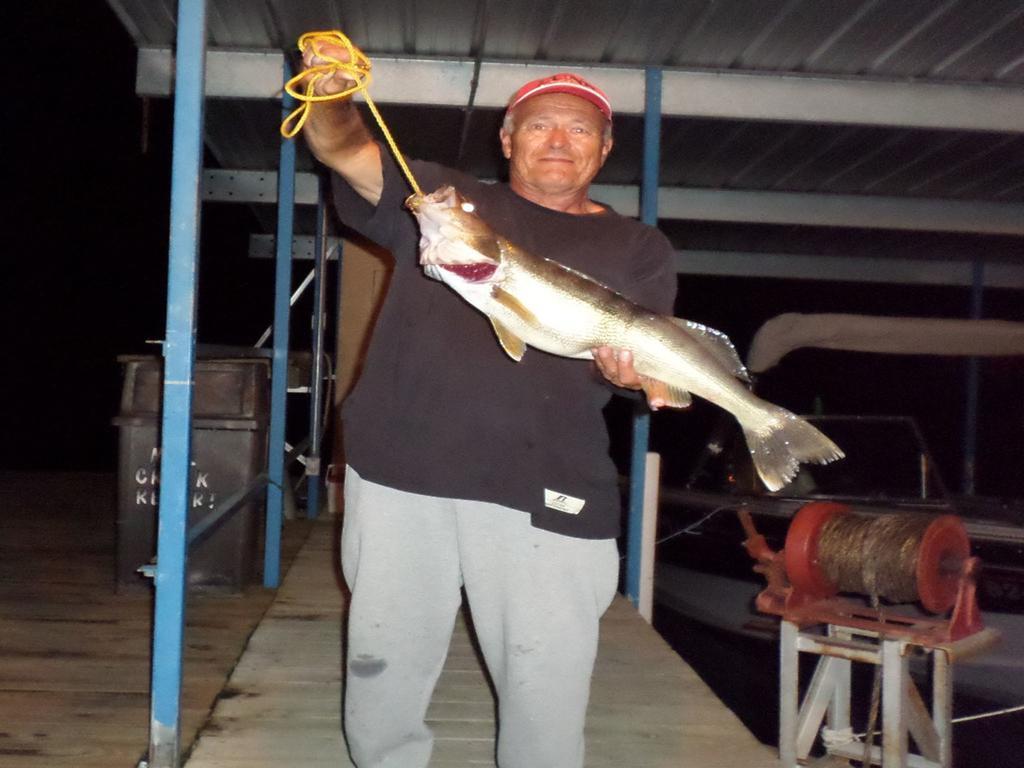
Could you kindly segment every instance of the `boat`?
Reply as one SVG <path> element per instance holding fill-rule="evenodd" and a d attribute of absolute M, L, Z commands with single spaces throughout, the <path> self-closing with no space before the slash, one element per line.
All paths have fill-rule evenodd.
<path fill-rule="evenodd" d="M 913 418 L 902 416 L 852 415 L 811 415 L 806 417 L 845 450 L 846 459 L 826 465 L 805 465 L 790 483 L 776 492 L 767 491 L 757 477 L 738 424 L 725 414 L 711 428 L 700 454 L 683 481 L 663 481 L 660 486 L 654 593 L 655 617 L 676 616 L 723 634 L 756 642 L 771 642 L 777 632 L 777 621 L 756 611 L 753 600 L 766 584 L 742 544 L 747 537 L 739 513 L 747 512 L 774 551 L 782 550 L 791 519 L 807 504 L 824 501 L 844 504 L 855 514 L 871 516 L 913 512 L 931 515 L 955 514 L 963 521 L 973 552 L 983 563 L 977 582 L 978 600 L 985 624 L 1002 632 L 1002 643 L 994 650 L 957 666 L 956 691 L 992 702 L 1016 705 L 1024 703 L 1024 500 L 952 494 Z M 747 359 L 751 371 L 759 377 L 794 348 L 812 346 L 892 354 L 1024 354 L 1024 323 L 837 315 L 788 315 L 768 321 L 756 335 Z"/>

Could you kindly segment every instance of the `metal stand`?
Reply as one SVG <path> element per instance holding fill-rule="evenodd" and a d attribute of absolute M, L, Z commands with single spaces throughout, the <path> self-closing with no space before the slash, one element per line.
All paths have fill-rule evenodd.
<path fill-rule="evenodd" d="M 786 768 L 793 768 L 806 761 L 825 715 L 829 723 L 821 732 L 829 756 L 861 761 L 865 759 L 864 745 L 854 738 L 850 720 L 852 662 L 870 663 L 881 669 L 882 748 L 871 746 L 866 761 L 888 768 L 951 768 L 952 663 L 982 652 L 999 642 L 999 632 L 984 628 L 976 598 L 977 558 L 966 557 L 970 545 L 956 519 L 938 518 L 937 535 L 929 541 L 927 531 L 918 556 L 918 593 L 930 596 L 920 602 L 936 613 L 952 609 L 948 619 L 928 618 L 914 612 L 867 607 L 862 601 L 836 596 L 837 588 L 824 578 L 819 558 L 818 541 L 823 522 L 847 509 L 831 503 L 811 503 L 800 509 L 789 529 L 784 550 L 775 553 L 754 526 L 750 512 L 740 511 L 740 520 L 748 536 L 743 545 L 756 563 L 753 569 L 766 577 L 768 585 L 755 599 L 758 610 L 781 617 L 779 763 Z M 911 652 L 932 655 L 933 690 L 930 714 L 908 671 Z M 803 703 L 799 703 L 799 655 L 802 651 L 820 656 Z M 910 753 L 910 736 L 920 752 Z M 948 563 L 957 565 L 951 579 Z"/>
<path fill-rule="evenodd" d="M 963 639 L 939 645 L 921 643 L 880 632 L 827 624 L 825 632 L 801 630 L 797 624 L 784 618 L 781 623 L 779 763 L 786 768 L 794 768 L 806 761 L 824 718 L 828 725 L 820 731 L 828 754 L 851 760 L 863 760 L 865 746 L 854 738 L 850 720 L 851 674 L 853 661 L 881 666 L 882 694 L 882 747 L 871 746 L 870 762 L 888 768 L 949 768 L 952 764 L 952 666 L 955 661 L 985 651 L 999 640 L 998 632 L 986 629 Z M 909 673 L 909 655 L 916 652 L 931 655 L 933 687 L 930 713 Z M 820 656 L 803 702 L 799 703 L 799 654 L 803 652 Z M 920 752 L 910 753 L 910 736 Z"/>

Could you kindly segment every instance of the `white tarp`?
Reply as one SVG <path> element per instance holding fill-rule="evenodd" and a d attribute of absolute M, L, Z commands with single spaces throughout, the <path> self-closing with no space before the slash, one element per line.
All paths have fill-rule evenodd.
<path fill-rule="evenodd" d="M 877 316 L 844 314 L 810 314 L 788 313 L 774 317 L 762 325 L 755 335 L 748 356 L 747 366 L 752 373 L 762 372 L 776 365 L 788 352 L 804 347 L 896 354 L 916 354 L 966 356 L 991 356 L 1024 355 L 1024 323 L 995 320 L 972 320 Z"/>

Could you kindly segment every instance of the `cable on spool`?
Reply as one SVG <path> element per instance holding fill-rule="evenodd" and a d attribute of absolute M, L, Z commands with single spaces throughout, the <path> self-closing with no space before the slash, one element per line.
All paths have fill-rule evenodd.
<path fill-rule="evenodd" d="M 970 542 L 962 522 L 955 515 L 897 514 L 872 516 L 856 514 L 844 505 L 828 502 L 815 502 L 800 508 L 787 533 L 784 555 L 786 574 L 793 587 L 809 597 L 819 599 L 833 596 L 839 592 L 862 594 L 896 603 L 919 601 L 925 609 L 933 613 L 945 612 L 955 605 L 963 565 L 970 556 Z"/>

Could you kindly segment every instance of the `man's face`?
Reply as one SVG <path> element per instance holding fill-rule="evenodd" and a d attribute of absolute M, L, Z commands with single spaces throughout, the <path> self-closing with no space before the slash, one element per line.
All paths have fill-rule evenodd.
<path fill-rule="evenodd" d="M 602 166 L 612 146 L 611 138 L 605 138 L 606 120 L 596 106 L 576 96 L 556 93 L 535 96 L 518 105 L 512 112 L 514 123 L 512 133 L 502 130 L 500 135 L 504 156 L 510 160 L 510 183 L 513 189 L 531 199 L 541 196 L 570 194 L 587 188 Z"/>

